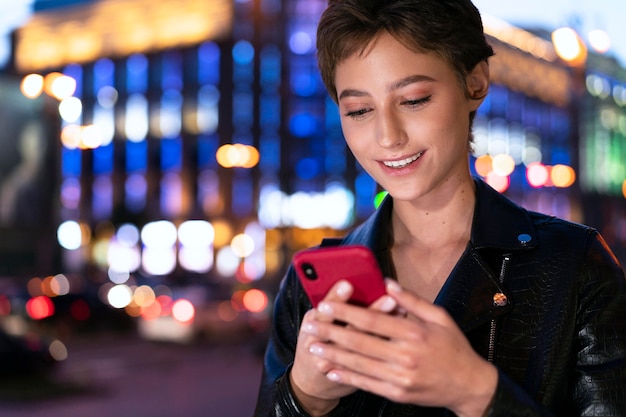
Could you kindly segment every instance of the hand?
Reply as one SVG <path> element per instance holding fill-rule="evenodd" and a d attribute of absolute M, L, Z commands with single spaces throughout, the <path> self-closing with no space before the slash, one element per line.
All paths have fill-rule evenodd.
<path fill-rule="evenodd" d="M 396 301 L 400 309 L 406 310 L 407 316 L 384 314 L 373 309 L 364 309 L 333 300 L 326 300 L 318 306 L 318 315 L 325 314 L 326 320 L 316 319 L 316 327 L 303 329 L 311 332 L 311 349 L 324 365 L 318 372 L 325 372 L 328 379 L 335 382 L 374 393 L 397 402 L 448 408 L 460 416 L 482 416 L 491 401 L 497 385 L 497 372 L 494 366 L 479 356 L 472 348 L 460 329 L 444 309 L 401 289 L 395 281 L 389 281 L 387 291 Z M 347 323 L 344 327 L 331 324 L 335 321 Z"/>
<path fill-rule="evenodd" d="M 333 323 L 333 317 L 320 312 L 316 309 L 312 309 L 305 314 L 298 337 L 295 356 L 290 375 L 290 381 L 294 394 L 308 413 L 314 416 L 326 414 L 336 406 L 341 398 L 357 391 L 355 387 L 331 380 L 325 375 L 330 371 L 338 366 L 337 365 L 315 354 L 313 347 L 329 343 L 317 336 L 315 330 L 322 325 L 341 328 L 346 328 L 341 324 Z M 329 292 L 323 301 L 346 305 L 353 291 L 352 285 L 346 281 L 339 281 Z M 369 308 L 383 313 L 393 311 L 397 305 L 394 299 L 389 296 L 383 296 L 372 304 Z M 354 307 L 364 311 L 363 307 Z"/>

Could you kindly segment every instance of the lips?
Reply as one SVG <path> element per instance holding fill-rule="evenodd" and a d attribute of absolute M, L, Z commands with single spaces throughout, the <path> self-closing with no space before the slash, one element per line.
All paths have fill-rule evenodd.
<path fill-rule="evenodd" d="M 418 159 L 422 156 L 423 152 L 414 155 L 410 157 L 398 160 L 390 161 L 383 161 L 383 164 L 388 167 L 392 168 L 396 168 L 398 169 L 403 168 L 409 165 Z"/>

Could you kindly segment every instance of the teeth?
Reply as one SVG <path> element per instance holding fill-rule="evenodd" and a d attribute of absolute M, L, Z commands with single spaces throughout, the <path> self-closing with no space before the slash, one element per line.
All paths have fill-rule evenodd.
<path fill-rule="evenodd" d="M 391 161 L 385 161 L 383 162 L 386 166 L 394 168 L 402 168 L 408 165 L 418 159 L 422 154 L 421 152 L 411 157 L 407 158 L 403 160 Z"/>

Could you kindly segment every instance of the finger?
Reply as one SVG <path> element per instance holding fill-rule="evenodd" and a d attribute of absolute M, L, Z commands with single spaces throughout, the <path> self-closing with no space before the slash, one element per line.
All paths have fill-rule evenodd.
<path fill-rule="evenodd" d="M 319 306 L 323 303 L 330 302 L 334 302 L 347 303 L 352 294 L 354 289 L 351 283 L 346 280 L 340 280 L 335 284 L 333 285 L 321 302 L 316 311 L 319 311 Z M 321 314 L 315 314 L 315 319 L 323 321 L 332 321 L 332 317 L 327 316 L 329 315 Z"/>
<path fill-rule="evenodd" d="M 387 295 L 383 295 L 371 304 L 369 307 L 374 310 L 379 311 L 386 313 L 390 313 L 397 310 L 398 304 L 395 299 Z"/>
<path fill-rule="evenodd" d="M 336 322 L 343 323 L 346 327 L 355 329 L 361 332 L 373 335 L 385 339 L 401 339 L 407 334 L 421 334 L 424 332 L 419 329 L 419 323 L 414 320 L 407 320 L 405 317 L 386 313 L 345 303 L 327 302 L 323 302 L 318 305 L 316 318 L 321 322 Z"/>
<path fill-rule="evenodd" d="M 425 299 L 405 290 L 395 281 L 390 279 L 386 281 L 386 287 L 388 294 L 394 298 L 398 304 L 400 309 L 404 309 L 409 314 L 420 320 L 427 322 L 445 325 L 449 324 L 451 320 L 446 311 L 442 308 L 437 306 Z"/>

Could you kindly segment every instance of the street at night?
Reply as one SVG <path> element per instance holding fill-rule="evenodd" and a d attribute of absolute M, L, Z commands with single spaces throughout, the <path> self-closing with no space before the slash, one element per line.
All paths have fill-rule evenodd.
<path fill-rule="evenodd" d="M 84 336 L 67 343 L 68 359 L 60 364 L 48 380 L 38 379 L 34 380 L 6 379 L 0 383 L 0 417 L 66 417 L 71 416 L 108 417 L 113 416 L 158 417 L 182 416 L 189 417 L 247 417 L 252 415 L 262 366 L 262 356 L 259 343 L 239 342 L 219 345 L 202 342 L 187 344 L 164 343 L 141 340 L 135 336 L 93 335 L 89 337 Z"/>

